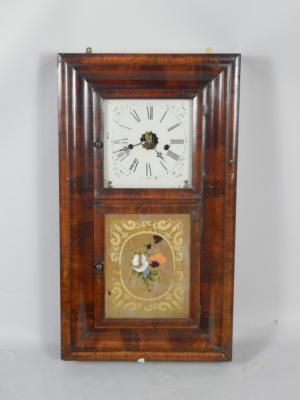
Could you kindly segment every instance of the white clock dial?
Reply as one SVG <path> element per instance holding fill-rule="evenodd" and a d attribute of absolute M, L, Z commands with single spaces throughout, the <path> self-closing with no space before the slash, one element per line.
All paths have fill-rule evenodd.
<path fill-rule="evenodd" d="M 193 101 L 188 99 L 120 99 L 109 99 L 103 100 L 104 158 L 104 181 L 105 187 L 122 188 L 182 188 L 191 187 L 192 169 L 192 107 Z"/>

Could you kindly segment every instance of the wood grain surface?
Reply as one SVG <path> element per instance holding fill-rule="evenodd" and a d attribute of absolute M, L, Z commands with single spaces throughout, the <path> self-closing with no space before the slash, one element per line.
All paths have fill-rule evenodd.
<path fill-rule="evenodd" d="M 66 360 L 136 360 L 142 357 L 147 360 L 226 361 L 231 360 L 232 352 L 233 281 L 234 267 L 235 215 L 240 55 L 233 54 L 58 54 L 60 184 L 61 289 L 61 320 L 62 358 Z M 177 214 L 188 214 L 191 218 L 191 235 L 190 258 L 192 262 L 190 284 L 190 317 L 179 319 L 138 318 L 106 319 L 104 312 L 104 295 L 105 291 L 104 272 L 95 270 L 95 263 L 105 257 L 104 223 L 106 214 Z M 102 98 L 193 98 L 195 103 L 193 142 L 193 183 L 191 189 L 103 189 L 103 149 L 94 146 L 95 141 L 103 138 L 100 103 Z"/>

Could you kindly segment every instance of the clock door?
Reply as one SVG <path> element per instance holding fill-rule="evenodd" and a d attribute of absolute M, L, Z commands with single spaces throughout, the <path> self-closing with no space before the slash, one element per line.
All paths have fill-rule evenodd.
<path fill-rule="evenodd" d="M 112 359 L 135 360 L 142 357 L 148 360 L 229 360 L 231 356 L 232 296 L 236 157 L 236 114 L 239 61 L 239 56 L 183 55 L 60 55 L 59 60 L 60 94 L 60 167 L 62 279 L 61 283 L 62 305 L 62 358 L 67 359 Z"/>
<path fill-rule="evenodd" d="M 98 326 L 141 327 L 161 326 L 168 327 L 197 326 L 199 320 L 200 300 L 199 294 L 200 276 L 200 237 L 201 217 L 199 196 L 193 187 L 193 165 L 201 162 L 201 153 L 193 152 L 197 145 L 198 138 L 193 129 L 197 124 L 197 105 L 200 95 L 196 90 L 170 91 L 142 89 L 131 92 L 120 90 L 102 90 L 94 100 L 97 105 L 95 118 L 100 118 L 99 130 L 95 132 L 95 144 L 102 142 L 103 146 L 95 146 L 94 156 L 96 177 L 95 208 L 95 248 L 97 308 L 96 318 Z M 198 285 L 191 285 L 191 279 L 195 279 Z M 183 200 L 182 195 L 188 196 L 188 201 Z"/>
<path fill-rule="evenodd" d="M 125 202 L 125 204 L 112 206 L 108 204 L 95 207 L 95 218 L 96 224 L 94 245 L 96 254 L 103 254 L 103 265 L 96 267 L 100 260 L 95 260 L 95 297 L 96 310 L 95 319 L 98 327 L 120 327 L 125 328 L 134 327 L 147 328 L 155 326 L 172 327 L 195 327 L 199 322 L 200 299 L 199 290 L 200 264 L 198 255 L 200 250 L 200 234 L 201 220 L 199 207 L 187 205 L 184 212 L 178 205 L 158 205 L 147 203 L 142 205 Z M 153 341 L 159 332 L 153 331 Z M 193 283 L 194 278 L 197 284 Z"/>

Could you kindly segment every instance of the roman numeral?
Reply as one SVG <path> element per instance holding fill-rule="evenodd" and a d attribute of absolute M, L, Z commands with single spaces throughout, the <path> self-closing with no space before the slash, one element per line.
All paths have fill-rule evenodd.
<path fill-rule="evenodd" d="M 179 126 L 180 126 L 180 123 L 178 123 L 174 125 L 169 128 L 168 127 L 168 132 L 169 132 L 175 129 Z"/>
<path fill-rule="evenodd" d="M 127 154 L 122 158 L 119 160 L 122 161 L 129 156 L 129 153 Z"/>
<path fill-rule="evenodd" d="M 131 130 L 131 128 L 127 126 L 123 125 L 119 123 L 118 124 L 119 126 L 128 130 Z"/>
<path fill-rule="evenodd" d="M 130 111 L 130 113 L 135 120 L 139 123 L 141 121 L 138 114 L 137 114 L 136 110 L 132 110 L 134 111 Z"/>
<path fill-rule="evenodd" d="M 125 139 L 117 139 L 112 142 L 115 144 L 127 144 L 128 140 L 128 138 L 123 138 Z"/>
<path fill-rule="evenodd" d="M 124 150 L 119 152 L 117 156 L 120 160 L 121 161 L 129 155 L 130 151 L 128 148 Z"/>
<path fill-rule="evenodd" d="M 178 161 L 180 157 L 179 155 L 175 153 L 170 150 L 166 153 L 167 156 L 175 160 L 176 161 Z"/>
<path fill-rule="evenodd" d="M 166 115 L 168 111 L 167 109 L 160 120 L 160 122 L 161 124 Z"/>
<path fill-rule="evenodd" d="M 153 106 L 151 105 L 152 106 L 147 106 L 147 112 L 148 118 L 149 120 L 153 120 Z"/>
<path fill-rule="evenodd" d="M 150 163 L 146 163 L 146 175 L 148 176 L 152 176 L 151 166 Z"/>
<path fill-rule="evenodd" d="M 171 139 L 170 142 L 170 144 L 184 144 L 184 139 Z"/>
<path fill-rule="evenodd" d="M 160 163 L 165 170 L 168 171 L 168 170 L 165 164 L 161 161 L 160 162 Z"/>
<path fill-rule="evenodd" d="M 129 168 L 129 170 L 133 170 L 133 172 L 135 172 L 138 164 L 139 163 L 138 159 L 135 158 L 131 164 Z"/>

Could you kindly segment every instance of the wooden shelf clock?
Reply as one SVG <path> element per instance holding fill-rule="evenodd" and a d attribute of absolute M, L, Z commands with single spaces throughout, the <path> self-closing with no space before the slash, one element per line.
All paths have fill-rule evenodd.
<path fill-rule="evenodd" d="M 237 146 L 240 56 L 234 54 L 58 54 L 59 100 L 60 177 L 62 359 L 68 360 L 193 360 L 230 360 L 232 351 L 232 324 Z"/>

